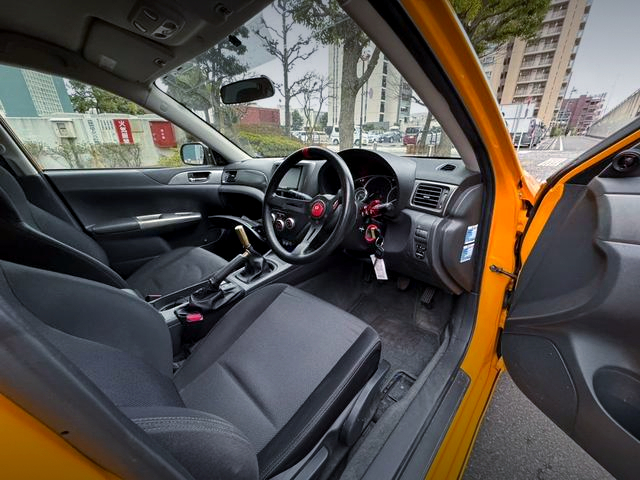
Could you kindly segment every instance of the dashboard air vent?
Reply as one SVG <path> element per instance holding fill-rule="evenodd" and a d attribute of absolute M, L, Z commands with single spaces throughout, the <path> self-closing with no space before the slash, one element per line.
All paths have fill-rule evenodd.
<path fill-rule="evenodd" d="M 440 166 L 436 169 L 443 171 L 452 171 L 456 169 L 456 166 L 452 164 L 444 164 Z"/>
<path fill-rule="evenodd" d="M 237 171 L 225 171 L 224 174 L 223 179 L 223 183 L 235 183 L 237 174 Z"/>
<path fill-rule="evenodd" d="M 438 210 L 441 210 L 444 206 L 450 190 L 447 186 L 422 182 L 418 184 L 413 195 L 412 202 L 415 206 L 420 207 Z"/>

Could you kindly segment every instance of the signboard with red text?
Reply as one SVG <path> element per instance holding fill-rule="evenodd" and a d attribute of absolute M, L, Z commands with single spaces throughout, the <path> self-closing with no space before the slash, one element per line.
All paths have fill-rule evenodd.
<path fill-rule="evenodd" d="M 118 139 L 120 144 L 134 144 L 133 136 L 131 130 L 131 126 L 129 120 L 125 119 L 114 119 L 113 121 Z"/>

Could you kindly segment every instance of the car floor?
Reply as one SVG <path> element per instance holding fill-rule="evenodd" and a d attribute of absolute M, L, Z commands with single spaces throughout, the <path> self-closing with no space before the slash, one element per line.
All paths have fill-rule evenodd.
<path fill-rule="evenodd" d="M 420 300 L 426 288 L 425 284 L 413 280 L 399 279 L 390 272 L 388 281 L 379 281 L 371 279 L 373 270 L 370 264 L 344 256 L 325 271 L 296 286 L 329 302 L 361 319 L 377 331 L 382 341 L 382 359 L 391 363 L 390 374 L 402 372 L 415 379 L 425 367 L 440 345 L 442 333 L 449 319 L 452 305 L 452 297 L 442 292 L 437 293 L 430 308 L 426 307 Z M 402 290 L 398 288 L 399 284 L 407 288 Z"/>

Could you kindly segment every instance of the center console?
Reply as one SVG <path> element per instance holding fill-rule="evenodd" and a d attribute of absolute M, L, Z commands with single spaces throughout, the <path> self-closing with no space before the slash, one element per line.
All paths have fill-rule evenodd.
<path fill-rule="evenodd" d="M 226 312 L 242 298 L 257 288 L 275 281 L 288 273 L 296 267 L 278 258 L 271 250 L 262 256 L 252 249 L 242 226 L 237 226 L 236 231 L 245 251 L 233 259 L 224 267 L 206 280 L 172 293 L 153 300 L 148 303 L 161 313 L 170 331 L 175 353 L 179 352 L 182 345 L 193 343 L 204 336 Z"/>

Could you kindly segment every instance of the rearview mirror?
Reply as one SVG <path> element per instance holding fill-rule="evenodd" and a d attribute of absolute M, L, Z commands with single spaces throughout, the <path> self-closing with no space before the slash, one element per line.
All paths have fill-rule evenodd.
<path fill-rule="evenodd" d="M 207 164 L 207 152 L 208 148 L 201 143 L 186 143 L 181 146 L 180 153 L 183 164 L 198 166 Z"/>
<path fill-rule="evenodd" d="M 255 78 L 242 80 L 222 86 L 220 92 L 221 99 L 224 104 L 231 104 L 244 103 L 266 98 L 273 96 L 275 92 L 273 84 L 269 78 L 265 76 Z"/>

